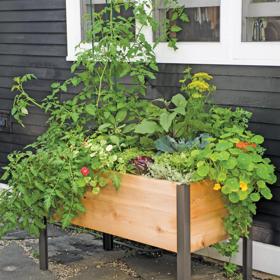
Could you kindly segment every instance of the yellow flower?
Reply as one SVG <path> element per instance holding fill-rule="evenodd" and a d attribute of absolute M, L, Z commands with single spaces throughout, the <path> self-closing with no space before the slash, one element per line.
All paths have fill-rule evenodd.
<path fill-rule="evenodd" d="M 244 182 L 241 181 L 240 183 L 240 187 L 243 192 L 246 192 L 248 189 L 248 184 Z"/>
<path fill-rule="evenodd" d="M 216 183 L 213 188 L 215 191 L 218 191 L 222 188 L 220 184 L 218 183 Z"/>
<path fill-rule="evenodd" d="M 195 90 L 199 92 L 200 93 L 209 91 L 210 87 L 210 85 L 206 82 L 203 80 L 196 80 L 192 81 L 189 85 L 188 83 L 187 89 L 190 90 Z"/>
<path fill-rule="evenodd" d="M 196 79 L 201 80 L 201 79 L 204 80 L 212 80 L 213 78 L 212 76 L 207 73 L 203 72 L 199 72 L 193 75 L 193 79 L 196 80 Z"/>

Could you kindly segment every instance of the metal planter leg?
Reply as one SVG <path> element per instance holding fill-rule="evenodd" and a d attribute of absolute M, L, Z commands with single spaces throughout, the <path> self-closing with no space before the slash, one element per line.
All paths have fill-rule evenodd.
<path fill-rule="evenodd" d="M 186 185 L 178 185 L 177 188 L 177 280 L 191 280 L 191 242 L 190 221 L 190 187 Z"/>
<path fill-rule="evenodd" d="M 113 235 L 108 234 L 104 233 L 103 233 L 103 249 L 106 251 L 111 251 L 114 249 L 113 238 L 114 240 Z"/>
<path fill-rule="evenodd" d="M 40 270 L 44 270 L 44 271 L 48 270 L 48 242 L 47 225 L 47 220 L 48 219 L 44 218 L 45 229 L 40 232 L 39 243 L 39 260 Z"/>
<path fill-rule="evenodd" d="M 243 280 L 251 280 L 252 278 L 252 268 L 253 250 L 252 232 L 251 230 L 248 238 L 243 238 Z"/>

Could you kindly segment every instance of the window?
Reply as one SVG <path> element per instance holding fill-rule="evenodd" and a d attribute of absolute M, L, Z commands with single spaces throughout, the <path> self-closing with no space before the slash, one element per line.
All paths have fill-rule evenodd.
<path fill-rule="evenodd" d="M 243 3 L 243 28 L 242 39 L 244 42 L 257 41 L 255 42 L 268 41 L 280 41 L 280 0 L 244 0 Z"/>
<path fill-rule="evenodd" d="M 175 34 L 178 41 L 178 50 L 174 51 L 168 47 L 168 43 L 163 40 L 158 46 L 156 50 L 157 59 L 159 63 L 202 64 L 264 65 L 271 65 L 280 66 L 280 0 L 179 0 L 179 3 L 183 5 L 189 20 L 188 24 L 176 20 L 175 24 L 181 28 L 181 31 Z M 67 16 L 68 60 L 74 60 L 76 52 L 75 47 L 84 39 L 88 24 L 87 22 L 83 22 L 83 15 L 90 10 L 89 0 L 66 0 Z M 164 0 L 154 0 L 156 9 L 155 16 L 158 19 L 167 19 L 172 20 L 172 9 L 167 10 L 163 4 Z M 160 36 L 166 32 L 164 25 L 159 28 L 155 35 L 150 28 L 145 28 L 143 32 L 148 40 L 152 42 L 156 36 Z M 93 0 L 95 10 L 101 9 L 104 5 L 104 0 Z M 132 16 L 132 11 L 120 11 L 125 16 Z M 84 47 L 91 46 L 86 44 Z"/>

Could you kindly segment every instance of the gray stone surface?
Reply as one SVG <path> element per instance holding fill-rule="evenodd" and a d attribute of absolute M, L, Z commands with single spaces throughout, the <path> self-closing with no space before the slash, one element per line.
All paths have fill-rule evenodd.
<path fill-rule="evenodd" d="M 16 230 L 12 232 L 7 234 L 3 239 L 6 240 L 22 240 L 34 238 L 24 231 L 22 230 Z M 65 232 L 64 232 L 57 226 L 53 225 L 49 225 L 48 229 L 48 233 L 49 237 L 54 237 L 65 236 Z"/>
<path fill-rule="evenodd" d="M 55 280 L 55 279 L 51 272 L 46 272 L 40 271 L 38 266 L 30 257 L 26 256 L 24 250 L 16 244 L 12 244 L 5 247 L 0 250 L 0 280 Z"/>
<path fill-rule="evenodd" d="M 128 266 L 132 269 L 145 280 L 172 280 L 176 279 L 176 256 L 169 254 L 165 254 L 162 256 L 154 258 L 154 257 L 136 254 L 134 257 L 129 257 L 124 259 Z M 225 279 L 222 275 L 219 267 L 207 265 L 202 263 L 197 260 L 192 260 L 192 273 L 193 279 L 202 280 L 218 279 L 220 280 Z"/>
<path fill-rule="evenodd" d="M 140 244 L 122 242 L 122 244 L 127 244 L 135 249 L 130 249 L 117 246 L 114 251 L 103 251 L 102 240 L 96 239 L 94 235 L 86 233 L 67 232 L 63 232 L 59 230 L 58 234 L 53 234 L 49 240 L 50 272 L 44 272 L 40 271 L 36 262 L 31 256 L 38 256 L 38 241 L 32 239 L 13 241 L 7 240 L 0 242 L 0 280 L 96 280 L 172 280 L 176 280 L 176 258 L 175 254 L 170 254 L 166 252 L 161 254 L 144 246 L 139 250 L 136 249 Z M 192 261 L 192 266 L 193 280 L 227 280 L 223 276 L 222 267 L 212 262 L 207 262 L 195 256 Z M 255 279 L 275 280 L 279 280 L 279 277 L 271 277 L 266 275 L 258 277 Z"/>

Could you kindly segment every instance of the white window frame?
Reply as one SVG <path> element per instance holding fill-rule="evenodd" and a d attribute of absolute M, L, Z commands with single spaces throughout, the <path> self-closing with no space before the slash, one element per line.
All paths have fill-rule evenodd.
<path fill-rule="evenodd" d="M 220 0 L 220 13 L 221 17 L 220 22 L 220 42 L 178 42 L 178 50 L 174 51 L 168 47 L 167 43 L 160 43 L 155 51 L 158 63 L 198 64 L 211 64 L 234 65 L 253 65 L 280 66 L 280 42 L 242 42 L 242 0 Z M 81 19 L 81 11 L 80 0 L 66 0 L 67 18 L 67 38 L 68 50 L 67 61 L 74 61 L 76 58 L 77 51 L 76 46 L 80 43 L 82 38 Z M 147 28 L 143 31 L 147 40 L 152 42 L 153 38 L 153 33 L 151 29 Z M 187 0 L 191 4 L 195 2 L 201 6 L 205 0 Z M 89 48 L 91 44 L 86 44 L 81 48 Z M 185 0 L 180 0 L 181 3 Z"/>

